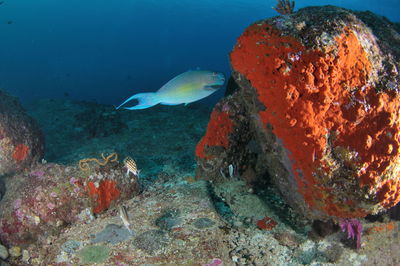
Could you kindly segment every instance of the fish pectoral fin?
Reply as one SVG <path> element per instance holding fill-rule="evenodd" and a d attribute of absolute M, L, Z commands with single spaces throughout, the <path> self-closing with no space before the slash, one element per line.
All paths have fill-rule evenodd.
<path fill-rule="evenodd" d="M 205 86 L 204 89 L 204 90 L 211 91 L 215 91 L 219 89 L 219 88 L 223 86 L 220 85 L 207 85 L 209 86 Z"/>

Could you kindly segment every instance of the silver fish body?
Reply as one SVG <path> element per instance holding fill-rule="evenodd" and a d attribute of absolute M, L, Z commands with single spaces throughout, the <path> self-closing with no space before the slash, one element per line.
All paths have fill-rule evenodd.
<path fill-rule="evenodd" d="M 126 210 L 126 208 L 124 206 L 120 205 L 119 207 L 120 217 L 124 225 L 128 230 L 130 234 L 133 234 L 133 232 L 130 228 L 130 224 L 128 220 L 128 216 Z"/>

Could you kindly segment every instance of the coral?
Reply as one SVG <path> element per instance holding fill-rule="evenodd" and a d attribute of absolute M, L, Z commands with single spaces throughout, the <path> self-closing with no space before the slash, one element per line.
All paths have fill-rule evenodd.
<path fill-rule="evenodd" d="M 309 35 L 300 40 L 298 35 L 279 30 L 272 19 L 267 22 L 261 22 L 249 26 L 239 38 L 231 54 L 232 68 L 249 81 L 263 107 L 258 109 L 258 116 L 267 136 L 271 132 L 281 141 L 289 159 L 290 165 L 289 170 L 297 185 L 293 190 L 301 194 L 308 206 L 317 217 L 325 215 L 329 217 L 363 217 L 368 213 L 391 207 L 400 202 L 400 183 L 398 182 L 400 157 L 399 149 L 400 129 L 399 111 L 400 101 L 397 92 L 393 90 L 377 91 L 374 85 L 377 62 L 371 61 L 373 49 L 366 50 L 367 40 L 359 41 L 359 35 L 375 40 L 366 32 L 359 33 L 355 28 L 338 23 L 330 40 L 312 40 Z M 303 42 L 308 42 L 309 46 L 305 46 Z"/>
<path fill-rule="evenodd" d="M 223 265 L 223 261 L 222 260 L 217 258 L 213 258 L 211 262 L 206 264 L 201 265 L 204 266 L 214 266 Z"/>
<path fill-rule="evenodd" d="M 9 187 L 10 193 L 4 196 L 5 204 L 0 206 L 0 211 L 2 215 L 0 218 L 0 238 L 2 242 L 11 245 L 22 245 L 29 244 L 38 240 L 44 235 L 50 235 L 58 233 L 69 224 L 73 223 L 79 219 L 79 214 L 89 203 L 88 197 L 83 189 L 77 189 L 76 185 L 66 182 L 65 175 L 72 174 L 71 168 L 67 171 L 65 166 L 60 166 L 49 164 L 44 165 L 39 165 L 33 169 L 28 179 L 25 175 L 16 176 L 12 178 L 16 185 Z"/>
<path fill-rule="evenodd" d="M 87 246 L 83 248 L 83 249 L 79 251 L 79 255 L 81 260 L 81 263 L 85 264 L 92 263 L 104 263 L 107 259 L 109 255 L 110 250 L 107 246 L 99 245 L 97 246 Z"/>
<path fill-rule="evenodd" d="M 261 229 L 270 231 L 271 230 L 277 225 L 277 222 L 271 218 L 269 217 L 265 217 L 262 219 L 257 221 L 256 223 L 257 227 Z"/>
<path fill-rule="evenodd" d="M 292 14 L 295 6 L 295 1 L 287 0 L 278 0 L 278 2 L 275 7 L 273 7 L 274 10 L 283 15 L 285 15 Z"/>
<path fill-rule="evenodd" d="M 13 159 L 19 162 L 23 161 L 28 156 L 29 152 L 29 147 L 27 145 L 23 144 L 18 144 L 15 148 L 13 153 L 12 155 Z"/>
<path fill-rule="evenodd" d="M 117 183 L 115 180 L 111 180 L 105 179 L 97 183 L 90 181 L 87 184 L 88 191 L 90 196 L 94 201 L 95 203 L 93 207 L 93 212 L 97 214 L 109 208 L 112 202 L 116 200 L 120 197 L 120 191 L 117 187 Z"/>
<path fill-rule="evenodd" d="M 363 229 L 361 222 L 357 219 L 342 219 L 340 222 L 340 226 L 343 232 L 347 232 L 347 237 L 350 238 L 355 239 L 356 241 L 356 245 L 357 249 L 361 247 L 361 243 L 362 227 Z"/>
<path fill-rule="evenodd" d="M 52 164 L 39 164 L 28 172 L 22 173 L 13 177 L 14 184 L 8 188 L 9 192 L 5 194 L 0 206 L 0 242 L 9 245 L 24 245 L 43 240 L 43 236 L 51 236 L 57 234 L 66 227 L 78 221 L 86 222 L 93 217 L 91 212 L 99 213 L 110 207 L 115 201 L 127 199 L 140 193 L 137 181 L 126 177 L 125 172 L 121 163 L 114 162 L 97 168 L 92 167 L 89 177 L 77 167 Z M 106 164 L 107 158 L 104 162 L 100 161 L 101 164 Z M 114 158 L 109 156 L 108 162 Z"/>
<path fill-rule="evenodd" d="M 395 230 L 396 226 L 397 226 L 396 222 L 388 222 L 390 223 L 385 223 L 380 225 L 374 226 L 371 227 L 366 230 L 366 233 L 369 234 L 375 233 L 388 232 Z"/>
<path fill-rule="evenodd" d="M 121 194 L 126 196 L 129 192 L 139 192 L 140 188 L 137 178 L 133 179 L 125 179 L 125 175 L 120 175 L 117 179 L 113 178 L 115 174 L 112 169 L 121 169 L 121 164 L 118 163 L 118 153 L 112 153 L 106 157 L 103 153 L 101 155 L 102 161 L 96 158 L 90 158 L 79 160 L 79 167 L 80 169 L 90 181 L 85 184 L 89 195 L 93 203 L 93 213 L 99 213 L 109 208 L 112 203 L 116 200 L 119 199 Z M 93 162 L 100 166 L 91 168 L 89 162 Z M 124 185 L 119 187 L 121 183 L 130 183 L 129 186 Z M 71 183 L 80 182 L 75 180 L 70 180 Z"/>
<path fill-rule="evenodd" d="M 211 113 L 211 117 L 208 125 L 206 134 L 200 141 L 197 145 L 196 150 L 196 155 L 201 158 L 207 158 L 211 157 L 207 155 L 207 148 L 215 146 L 223 147 L 227 148 L 229 145 L 229 135 L 232 131 L 233 127 L 233 121 L 229 118 L 229 114 L 225 112 L 222 112 L 215 110 Z"/>

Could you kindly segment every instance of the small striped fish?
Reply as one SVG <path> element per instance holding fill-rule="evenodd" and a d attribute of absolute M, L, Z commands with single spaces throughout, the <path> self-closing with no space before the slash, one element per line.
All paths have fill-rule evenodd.
<path fill-rule="evenodd" d="M 128 220 L 128 216 L 126 210 L 126 209 L 123 205 L 119 205 L 119 207 L 120 217 L 124 225 L 128 230 L 130 233 L 131 234 L 133 233 L 131 229 L 130 228 L 130 224 Z"/>
<path fill-rule="evenodd" d="M 136 176 L 140 175 L 139 174 L 139 170 L 137 168 L 136 162 L 130 157 L 126 157 L 123 161 L 125 168 L 127 168 L 127 175 L 128 177 L 130 172 L 131 173 Z"/>

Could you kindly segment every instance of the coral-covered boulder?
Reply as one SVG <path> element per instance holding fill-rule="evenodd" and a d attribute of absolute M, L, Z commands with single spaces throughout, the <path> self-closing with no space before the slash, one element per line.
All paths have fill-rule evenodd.
<path fill-rule="evenodd" d="M 87 168 L 83 167 L 65 166 L 53 164 L 40 164 L 29 172 L 10 177 L 6 181 L 10 184 L 4 197 L 0 204 L 0 242 L 9 245 L 26 245 L 44 240 L 50 235 L 55 235 L 61 232 L 65 227 L 78 222 L 89 222 L 94 216 L 106 210 L 122 200 L 128 199 L 139 193 L 139 185 L 136 178 L 131 174 L 127 177 L 123 164 L 115 160 L 102 163 L 104 165 L 87 164 Z"/>
<path fill-rule="evenodd" d="M 27 115 L 17 99 L 0 90 L 0 176 L 10 174 L 27 167 L 43 158 L 44 152 L 44 140 L 43 135 L 33 119 Z"/>
<path fill-rule="evenodd" d="M 218 103 L 212 114 L 206 134 L 197 146 L 196 153 L 198 160 L 197 177 L 219 181 L 231 178 L 233 173 L 245 179 L 252 184 L 272 181 L 279 189 L 286 200 L 293 208 L 307 217 L 316 219 L 361 217 L 392 207 L 400 201 L 400 155 L 399 151 L 400 137 L 400 78 L 399 74 L 400 62 L 400 35 L 389 21 L 369 13 L 357 13 L 332 6 L 304 8 L 291 15 L 280 16 L 261 21 L 249 26 L 239 38 L 230 56 L 236 92 Z"/>

